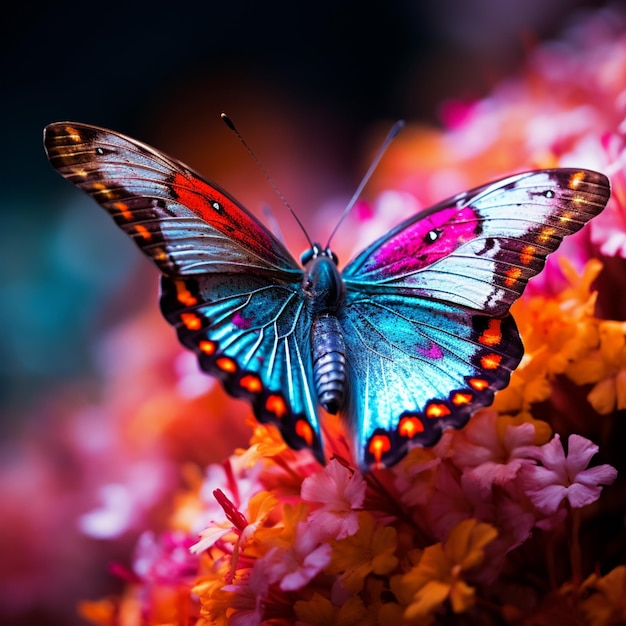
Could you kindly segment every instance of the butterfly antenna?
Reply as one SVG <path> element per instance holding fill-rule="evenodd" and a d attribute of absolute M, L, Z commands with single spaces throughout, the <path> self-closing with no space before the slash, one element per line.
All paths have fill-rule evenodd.
<path fill-rule="evenodd" d="M 309 237 L 307 232 L 294 210 L 280 191 L 261 162 L 249 146 L 232 121 L 225 113 L 221 113 L 221 118 L 229 128 L 237 137 L 255 162 L 277 195 L 293 216 L 303 233 L 311 247 L 313 247 L 313 243 Z"/>
<path fill-rule="evenodd" d="M 389 146 L 405 125 L 405 120 L 398 120 L 389 131 L 383 143 L 376 154 L 369 168 L 345 209 L 329 237 L 326 247 L 328 249 L 331 241 L 341 224 L 350 212 L 361 194 L 363 189 L 371 177 L 383 155 Z"/>

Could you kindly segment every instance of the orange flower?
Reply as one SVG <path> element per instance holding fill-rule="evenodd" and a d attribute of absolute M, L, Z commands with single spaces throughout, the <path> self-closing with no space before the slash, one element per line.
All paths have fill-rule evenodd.
<path fill-rule="evenodd" d="M 598 344 L 598 320 L 593 316 L 597 293 L 591 290 L 591 285 L 603 267 L 598 260 L 590 260 L 579 275 L 563 256 L 559 260 L 561 269 L 569 284 L 557 297 L 533 296 L 523 298 L 515 304 L 512 310 L 524 342 L 525 354 L 519 367 L 512 375 L 510 385 L 496 395 L 494 406 L 499 412 L 508 414 L 529 413 L 533 404 L 547 400 L 552 392 L 551 380 L 558 374 L 569 373 L 572 363 Z M 544 432 L 544 437 L 550 433 Z"/>
<path fill-rule="evenodd" d="M 596 383 L 588 396 L 588 400 L 596 411 L 601 414 L 608 414 L 616 409 L 620 410 L 626 408 L 626 322 L 603 321 L 598 324 L 599 338 L 599 344 L 575 362 L 571 364 L 566 373 L 575 382 L 580 385 L 590 383 Z"/>
<path fill-rule="evenodd" d="M 333 548 L 332 561 L 325 571 L 330 574 L 339 574 L 339 578 L 344 588 L 355 593 L 362 589 L 365 578 L 371 573 L 378 575 L 386 575 L 393 571 L 398 565 L 398 558 L 394 555 L 397 544 L 397 533 L 394 527 L 381 526 L 369 512 L 358 513 L 359 529 L 355 534 L 344 539 L 329 542 Z"/>
<path fill-rule="evenodd" d="M 497 537 L 497 531 L 491 525 L 478 522 L 474 519 L 467 519 L 456 525 L 445 542 L 432 545 L 425 549 L 418 563 L 408 573 L 392 578 L 392 590 L 405 607 L 404 618 L 411 623 L 418 623 L 428 618 L 444 601 L 449 600 L 455 613 L 460 613 L 470 608 L 474 603 L 474 589 L 463 579 L 463 574 L 480 564 L 484 558 L 484 547 Z"/>
<path fill-rule="evenodd" d="M 351 597 L 340 607 L 333 605 L 331 601 L 315 592 L 309 601 L 302 600 L 295 603 L 294 610 L 299 620 L 309 626 L 350 626 L 357 624 L 364 626 L 375 626 L 376 621 L 366 607 L 360 597 L 356 596 Z"/>
<path fill-rule="evenodd" d="M 601 579 L 594 573 L 585 582 L 582 587 L 590 594 L 582 603 L 582 608 L 591 626 L 609 626 L 626 623 L 626 566 L 620 564 Z"/>

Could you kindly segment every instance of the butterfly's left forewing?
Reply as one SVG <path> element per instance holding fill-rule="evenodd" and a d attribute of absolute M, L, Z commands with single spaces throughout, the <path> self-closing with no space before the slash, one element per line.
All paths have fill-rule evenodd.
<path fill-rule="evenodd" d="M 187 275 L 218 272 L 237 273 L 263 272 L 271 274 L 274 279 L 298 282 L 301 278 L 301 270 L 284 246 L 243 207 L 215 183 L 206 180 L 184 164 L 142 143 L 115 132 L 89 125 L 70 122 L 59 122 L 45 128 L 44 141 L 49 160 L 58 172 L 97 201 L 113 218 L 117 224 L 159 268 L 165 275 Z"/>
<path fill-rule="evenodd" d="M 355 422 L 357 456 L 362 466 L 393 464 L 413 446 L 432 445 L 446 428 L 462 426 L 475 409 L 491 404 L 494 392 L 508 384 L 510 374 L 521 358 L 524 349 L 508 309 L 521 294 L 530 278 L 543 269 L 547 255 L 556 249 L 564 237 L 575 232 L 603 209 L 610 195 L 608 180 L 603 175 L 586 170 L 556 169 L 521 174 L 460 194 L 406 221 L 358 255 L 343 272 L 347 295 L 343 324 L 352 385 L 351 403 L 347 413 Z"/>
<path fill-rule="evenodd" d="M 300 292 L 302 272 L 284 246 L 247 211 L 222 189 L 206 180 L 185 165 L 144 144 L 114 132 L 84 124 L 63 122 L 46 127 L 44 140 L 49 159 L 58 172 L 93 197 L 163 273 L 161 307 L 166 319 L 176 327 L 182 343 L 196 352 L 203 369 L 219 377 L 230 394 L 250 399 L 259 421 L 277 423 L 286 441 L 294 448 L 308 447 L 323 461 L 322 443 L 310 377 L 309 322 Z"/>

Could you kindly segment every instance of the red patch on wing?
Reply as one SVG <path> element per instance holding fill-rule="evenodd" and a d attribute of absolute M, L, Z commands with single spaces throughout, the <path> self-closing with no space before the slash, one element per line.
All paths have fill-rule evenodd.
<path fill-rule="evenodd" d="M 404 437 L 411 438 L 425 430 L 424 425 L 421 420 L 417 417 L 413 416 L 404 416 L 400 421 L 397 429 L 399 434 Z"/>
<path fill-rule="evenodd" d="M 425 409 L 425 414 L 427 418 L 434 419 L 446 417 L 451 413 L 450 408 L 443 403 L 439 402 L 430 402 Z"/>
<path fill-rule="evenodd" d="M 273 250 L 275 245 L 270 236 L 258 223 L 230 198 L 211 185 L 199 178 L 180 172 L 176 172 L 173 177 L 172 188 L 179 202 L 213 227 L 230 237 L 245 240 L 248 245 L 254 249 Z"/>

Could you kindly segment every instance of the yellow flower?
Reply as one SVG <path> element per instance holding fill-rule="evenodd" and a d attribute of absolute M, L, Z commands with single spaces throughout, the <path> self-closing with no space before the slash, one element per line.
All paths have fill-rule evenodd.
<path fill-rule="evenodd" d="M 309 601 L 300 600 L 295 603 L 294 610 L 298 619 L 309 626 L 352 626 L 356 624 L 364 626 L 376 626 L 376 620 L 366 608 L 360 597 L 356 596 L 351 597 L 340 607 L 333 605 L 330 600 L 315 592 Z"/>
<path fill-rule="evenodd" d="M 307 516 L 308 508 L 305 503 L 297 503 L 294 507 L 286 503 L 282 510 L 282 520 L 273 526 L 259 528 L 255 534 L 255 542 L 257 546 L 257 550 L 256 554 L 249 550 L 245 551 L 247 556 L 260 556 L 268 551 L 271 547 L 277 547 L 284 550 L 288 550 L 293 544 L 296 536 L 296 531 L 298 524 L 305 521 Z"/>
<path fill-rule="evenodd" d="M 386 575 L 393 571 L 398 565 L 398 558 L 394 555 L 397 545 L 397 531 L 393 528 L 379 525 L 371 514 L 366 512 L 360 512 L 358 516 L 359 530 L 353 535 L 341 540 L 330 541 L 333 551 L 332 562 L 325 571 L 330 574 L 338 574 L 344 588 L 355 593 L 362 589 L 365 578 L 371 573 L 378 575 Z"/>
<path fill-rule="evenodd" d="M 240 455 L 243 466 L 249 468 L 266 459 L 278 456 L 286 452 L 288 448 L 283 439 L 277 427 L 272 424 L 261 424 L 250 419 L 249 423 L 253 430 L 253 434 L 250 440 L 250 447 L 247 449 L 239 449 L 235 452 Z"/>
<path fill-rule="evenodd" d="M 583 586 L 591 595 L 582 601 L 582 608 L 591 626 L 608 626 L 626 623 L 626 566 L 620 565 L 601 578 L 594 574 L 586 580 Z"/>
<path fill-rule="evenodd" d="M 600 321 L 599 326 L 599 341 L 596 347 L 588 352 L 575 362 L 571 364 L 566 373 L 575 382 L 580 385 L 591 383 L 596 383 L 588 396 L 588 400 L 597 412 L 601 414 L 607 414 L 613 411 L 626 408 L 626 323 L 613 321 Z"/>
<path fill-rule="evenodd" d="M 527 353 L 523 358 L 520 366 L 512 374 L 509 386 L 497 393 L 492 407 L 500 413 L 506 414 L 529 413 L 532 405 L 547 400 L 550 396 L 552 389 L 548 376 L 548 369 L 546 361 L 546 355 L 539 353 L 532 356 Z"/>
<path fill-rule="evenodd" d="M 191 592 L 199 597 L 201 605 L 201 614 L 208 624 L 216 624 L 220 626 L 228 626 L 227 612 L 235 600 L 235 594 L 223 589 L 230 576 L 230 564 L 227 559 L 211 557 L 208 553 L 204 553 L 201 558 L 201 573 Z"/>
<path fill-rule="evenodd" d="M 552 429 L 548 423 L 542 420 L 538 420 L 533 417 L 531 413 L 527 412 L 521 412 L 513 417 L 508 415 L 500 415 L 496 424 L 499 438 L 501 442 L 509 426 L 518 426 L 525 423 L 530 423 L 535 429 L 534 445 L 542 445 L 548 442 L 552 435 Z"/>
<path fill-rule="evenodd" d="M 298 619 L 309 626 L 381 626 L 402 625 L 402 608 L 395 602 L 388 600 L 390 595 L 386 586 L 381 579 L 369 579 L 362 593 L 349 598 L 340 606 L 336 606 L 328 599 L 315 592 L 309 600 L 302 600 L 295 603 L 294 610 Z"/>
<path fill-rule="evenodd" d="M 521 299 L 511 308 L 525 345 L 525 354 L 519 367 L 512 375 L 510 385 L 495 397 L 494 408 L 501 413 L 514 414 L 520 412 L 528 413 L 533 404 L 547 400 L 552 392 L 551 379 L 558 374 L 569 373 L 572 364 L 598 345 L 598 319 L 593 316 L 597 293 L 591 291 L 591 285 L 603 267 L 597 259 L 588 261 L 580 276 L 565 257 L 559 257 L 559 264 L 570 285 L 556 297 L 532 296 Z"/>
<path fill-rule="evenodd" d="M 497 536 L 497 531 L 489 524 L 478 522 L 473 518 L 461 522 L 452 529 L 448 538 L 444 543 L 437 543 L 425 549 L 419 562 L 407 573 L 392 578 L 391 587 L 399 601 L 405 607 L 404 618 L 410 623 L 428 623 L 429 617 L 444 601 L 449 600 L 455 613 L 463 612 L 474 604 L 474 590 L 463 578 L 463 573 L 481 563 L 484 557 L 484 547 Z"/>

